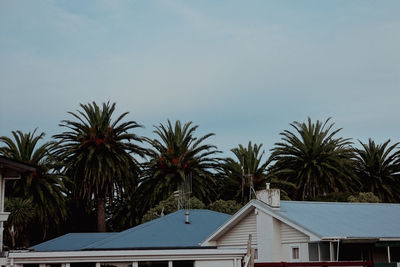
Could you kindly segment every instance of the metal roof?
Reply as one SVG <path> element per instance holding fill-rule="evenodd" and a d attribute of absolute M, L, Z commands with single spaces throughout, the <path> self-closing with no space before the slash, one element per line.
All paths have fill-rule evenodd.
<path fill-rule="evenodd" d="M 322 238 L 334 237 L 349 238 L 400 238 L 400 204 L 374 203 L 354 203 L 332 202 L 285 201 L 281 201 L 280 210 L 275 210 L 275 212 L 292 222 L 316 234 Z"/>
<path fill-rule="evenodd" d="M 92 244 L 93 243 L 104 239 L 117 234 L 118 233 L 70 233 L 65 235 L 64 235 L 54 239 L 41 243 L 30 248 L 35 251 L 73 251 L 80 250 Z"/>
<path fill-rule="evenodd" d="M 231 215 L 208 210 L 190 210 L 190 223 L 185 225 L 185 210 L 178 211 L 148 222 L 118 233 L 80 233 L 68 234 L 48 241 L 30 248 L 36 251 L 65 251 L 88 250 L 108 250 L 121 249 L 180 248 L 191 248 L 200 247 L 199 243 L 226 221 Z"/>
<path fill-rule="evenodd" d="M 207 210 L 190 210 L 190 224 L 185 224 L 185 210 L 178 211 L 121 232 L 116 235 L 88 246 L 86 249 L 118 249 L 163 248 L 178 248 L 199 247 L 199 243 L 226 221 L 231 216 L 226 214 Z"/>

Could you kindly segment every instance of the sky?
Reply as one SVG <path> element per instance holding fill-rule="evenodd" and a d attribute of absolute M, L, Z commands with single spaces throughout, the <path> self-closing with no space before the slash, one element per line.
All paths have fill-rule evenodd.
<path fill-rule="evenodd" d="M 267 155 L 276 142 L 280 141 L 280 133 L 285 130 L 293 130 L 290 125 L 293 121 L 305 122 L 309 116 L 313 121 L 331 119 L 336 128 L 343 128 L 337 135 L 366 143 L 369 137 L 380 143 L 390 139 L 396 142 L 400 141 L 400 1 L 339 0 L 267 1 L 204 0 L 200 1 L 161 0 L 139 1 L 99 0 L 95 1 L 67 0 L 0 0 L 0 136 L 10 136 L 13 130 L 46 132 L 46 141 L 54 134 L 64 131 L 58 124 L 64 119 L 73 119 L 67 112 L 79 110 L 79 103 L 112 101 L 117 104 L 117 114 L 128 111 L 127 119 L 136 121 L 144 126 L 136 134 L 153 138 L 154 125 L 178 120 L 199 125 L 197 135 L 216 133 L 207 142 L 216 145 L 226 156 L 234 156 L 228 151 L 239 144 L 262 143 Z"/>

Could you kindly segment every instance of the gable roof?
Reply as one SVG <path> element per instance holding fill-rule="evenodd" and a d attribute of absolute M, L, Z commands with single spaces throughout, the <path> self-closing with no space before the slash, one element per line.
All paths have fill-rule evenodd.
<path fill-rule="evenodd" d="M 105 233 L 68 234 L 35 246 L 30 249 L 37 251 L 60 251 L 93 250 L 142 249 L 192 248 L 200 248 L 199 243 L 214 231 L 228 219 L 231 215 L 208 210 L 190 210 L 190 224 L 185 224 L 185 210 L 178 211 L 148 222 L 118 233 Z"/>
<path fill-rule="evenodd" d="M 216 240 L 233 227 L 253 210 L 257 208 L 310 237 L 310 241 L 314 241 L 326 239 L 400 239 L 400 208 L 400 204 L 374 203 L 355 203 L 333 202 L 286 201 L 281 201 L 280 208 L 272 208 L 265 203 L 259 200 L 252 200 L 235 214 L 224 224 L 202 242 L 202 245 L 206 245 L 211 241 Z"/>

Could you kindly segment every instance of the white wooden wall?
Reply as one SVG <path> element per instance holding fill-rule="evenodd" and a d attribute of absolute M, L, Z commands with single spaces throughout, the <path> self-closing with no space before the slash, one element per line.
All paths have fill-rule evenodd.
<path fill-rule="evenodd" d="M 307 242 L 309 241 L 309 237 L 288 225 L 284 223 L 281 223 L 280 233 L 281 235 L 281 240 L 282 244 L 289 243 L 296 243 Z"/>
<path fill-rule="evenodd" d="M 252 245 L 255 246 L 257 245 L 257 232 L 256 215 L 253 211 L 240 221 L 234 226 L 224 235 L 217 241 L 217 247 L 231 246 L 235 246 L 246 247 L 247 245 L 249 234 L 253 235 L 252 236 Z"/>

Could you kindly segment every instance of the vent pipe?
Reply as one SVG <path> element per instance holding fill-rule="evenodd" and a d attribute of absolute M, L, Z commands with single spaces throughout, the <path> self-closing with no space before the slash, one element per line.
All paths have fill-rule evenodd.
<path fill-rule="evenodd" d="M 190 224 L 189 217 L 189 211 L 186 211 L 185 214 L 185 224 Z"/>

